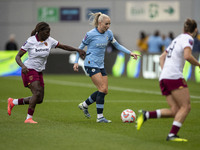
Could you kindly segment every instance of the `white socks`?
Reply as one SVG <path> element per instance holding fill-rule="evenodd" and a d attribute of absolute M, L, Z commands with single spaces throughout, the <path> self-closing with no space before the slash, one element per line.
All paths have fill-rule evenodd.
<path fill-rule="evenodd" d="M 83 105 L 85 108 L 88 108 L 88 106 L 86 102 L 84 100 Z"/>
<path fill-rule="evenodd" d="M 18 99 L 14 99 L 13 102 L 14 105 L 18 105 Z"/>
<path fill-rule="evenodd" d="M 28 114 L 27 113 L 27 118 L 26 119 L 32 118 L 34 116 L 32 116 Z"/>
<path fill-rule="evenodd" d="M 97 117 L 98 119 L 103 117 L 103 114 L 97 114 Z"/>

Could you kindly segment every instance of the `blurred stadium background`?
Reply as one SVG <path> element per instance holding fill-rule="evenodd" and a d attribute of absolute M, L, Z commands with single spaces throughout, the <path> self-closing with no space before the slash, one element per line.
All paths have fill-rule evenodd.
<path fill-rule="evenodd" d="M 147 123 L 141 132 L 137 132 L 135 128 L 135 124 L 123 124 L 120 119 L 120 115 L 123 110 L 129 108 L 133 109 L 136 113 L 140 109 L 152 110 L 163 107 L 167 107 L 164 97 L 160 95 L 159 83 L 157 79 L 160 71 L 158 61 L 159 54 L 143 54 L 140 60 L 131 62 L 128 57 L 120 57 L 117 52 L 106 53 L 105 62 L 105 66 L 109 76 L 109 93 L 106 99 L 106 104 L 105 115 L 114 122 L 111 124 L 96 124 L 96 109 L 94 104 L 89 111 L 93 115 L 90 120 L 86 119 L 77 107 L 80 102 L 91 94 L 95 88 L 88 77 L 84 76 L 84 72 L 81 68 L 78 75 L 74 75 L 72 68 L 73 54 L 67 53 L 57 49 L 53 49 L 49 57 L 44 76 L 45 82 L 45 99 L 44 104 L 37 106 L 37 110 L 35 114 L 36 121 L 40 122 L 37 126 L 27 125 L 23 123 L 27 111 L 27 107 L 16 107 L 13 111 L 12 116 L 8 118 L 7 109 L 7 97 L 13 97 L 30 96 L 30 91 L 24 88 L 20 76 L 20 69 L 16 63 L 15 58 L 17 51 L 7 51 L 3 48 L 8 39 L 10 34 L 15 34 L 19 49 L 30 35 L 36 24 L 41 21 L 45 21 L 49 23 L 52 29 L 51 36 L 62 43 L 78 47 L 86 32 L 93 28 L 88 21 L 88 11 L 102 11 L 110 16 L 112 22 L 111 29 L 115 35 L 119 38 L 119 42 L 129 49 L 134 50 L 137 48 L 136 44 L 140 31 L 144 31 L 149 34 L 153 34 L 155 30 L 159 30 L 162 34 L 166 34 L 170 31 L 174 32 L 175 36 L 182 32 L 183 23 L 187 17 L 195 19 L 200 27 L 200 0 L 0 0 L 0 66 L 0 76 L 15 75 L 19 75 L 16 77 L 0 77 L 0 112 L 1 116 L 0 123 L 0 149 L 5 150 L 16 150 L 35 149 L 42 150 L 69 149 L 84 150 L 89 148 L 99 150 L 123 150 L 127 149 L 144 150 L 189 150 L 187 149 L 199 150 L 200 128 L 200 120 L 197 119 L 200 113 L 199 104 L 200 95 L 199 90 L 199 84 L 192 81 L 187 82 L 190 89 L 192 110 L 185 123 L 182 131 L 181 129 L 181 136 L 189 139 L 189 143 L 167 143 L 165 139 L 172 121 L 171 119 L 152 121 L 151 123 Z M 187 64 L 184 72 L 185 78 L 200 82 L 199 71 Z M 120 79 L 111 76 L 122 76 Z M 199 58 L 199 52 L 194 56 Z M 147 80 L 142 78 L 150 78 L 154 80 Z M 27 59 L 27 54 L 23 59 Z"/>
<path fill-rule="evenodd" d="M 199 12 L 200 0 L 151 0 L 153 1 L 145 0 L 67 0 L 0 0 L 0 11 L 1 15 L 0 24 L 0 31 L 1 35 L 0 46 L 0 52 L 5 50 L 4 46 L 8 39 L 10 34 L 15 34 L 17 43 L 20 48 L 29 36 L 31 32 L 39 21 L 45 21 L 49 23 L 52 30 L 50 35 L 60 42 L 77 47 L 78 47 L 86 32 L 93 28 L 93 27 L 89 25 L 88 18 L 88 12 L 93 12 L 100 11 L 109 15 L 112 23 L 110 28 L 118 38 L 120 43 L 131 50 L 137 49 L 136 41 L 139 37 L 140 31 L 144 31 L 149 35 L 153 34 L 155 30 L 159 30 L 161 34 L 167 35 L 170 30 L 176 36 L 182 32 L 183 23 L 186 18 L 192 18 L 196 20 L 199 25 L 200 21 Z M 72 64 L 68 63 L 70 61 L 70 57 L 61 50 L 57 49 L 53 49 L 47 64 L 46 73 L 73 73 Z M 140 76 L 147 78 L 157 78 L 159 74 L 159 70 L 155 70 L 157 62 L 153 61 L 159 57 L 155 56 L 145 57 L 148 64 L 151 63 L 154 67 L 150 69 L 150 73 L 141 66 L 140 70 L 135 72 L 134 77 L 138 76 L 138 72 L 140 72 Z M 105 57 L 107 73 L 111 74 L 113 66 L 115 62 L 117 54 L 115 53 L 110 53 Z M 118 77 L 123 74 L 128 74 L 122 65 L 122 72 L 116 73 Z M 194 72 L 188 74 L 185 76 L 193 76 L 190 78 L 194 79 Z M 129 58 L 125 57 L 125 64 L 127 64 Z M 142 72 L 146 72 L 150 76 L 146 77 Z M 138 68 L 137 65 L 141 65 L 137 63 L 135 68 Z M 197 53 L 196 57 L 199 57 Z M 71 57 L 72 61 L 73 57 Z"/>
<path fill-rule="evenodd" d="M 130 49 L 134 49 L 136 46 L 136 41 L 138 37 L 140 31 L 143 30 L 151 34 L 157 29 L 166 35 L 169 31 L 173 31 L 176 35 L 182 32 L 182 27 L 183 23 L 187 17 L 195 18 L 200 24 L 200 9 L 200 0 L 175 0 L 153 0 L 155 1 L 143 0 L 87 0 L 40 0 L 0 0 L 0 11 L 1 12 L 0 27 L 1 38 L 0 43 L 0 49 L 3 50 L 6 42 L 10 34 L 12 33 L 16 34 L 16 39 L 19 45 L 22 45 L 36 25 L 41 19 L 43 14 L 43 20 L 49 22 L 51 26 L 52 30 L 51 35 L 61 42 L 76 46 L 80 46 L 79 45 L 86 32 L 92 28 L 92 27 L 88 25 L 88 19 L 87 17 L 88 9 L 104 10 L 103 12 L 107 13 L 111 18 L 112 23 L 111 28 L 113 32 L 120 37 L 120 41 Z M 126 11 L 128 6 L 126 5 L 132 2 L 138 2 L 144 4 L 150 2 L 161 4 L 158 2 L 164 2 L 168 3 L 169 8 L 174 6 L 174 2 L 177 2 L 178 4 L 177 10 L 173 10 L 178 16 L 176 20 L 172 20 L 171 21 L 169 17 L 165 17 L 162 21 L 155 21 L 142 18 L 141 17 L 141 21 L 135 20 L 137 19 L 128 20 Z M 73 18 L 77 20 L 66 19 L 61 20 L 60 15 L 56 16 L 56 14 L 44 14 L 47 13 L 55 13 L 55 11 L 59 11 L 64 8 L 79 10 L 73 14 L 79 16 L 79 18 Z M 40 14 L 41 9 L 46 9 Z M 68 15 L 73 12 L 68 11 Z M 51 8 L 50 12 L 47 10 Z"/>

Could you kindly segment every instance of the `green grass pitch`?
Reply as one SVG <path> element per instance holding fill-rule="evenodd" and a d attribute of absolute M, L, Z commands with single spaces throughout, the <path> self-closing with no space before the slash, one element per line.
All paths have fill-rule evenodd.
<path fill-rule="evenodd" d="M 125 109 L 129 108 L 133 110 L 137 113 L 139 109 L 154 110 L 160 108 L 164 108 L 168 107 L 164 97 L 160 93 L 159 84 L 158 80 L 136 79 L 124 77 L 115 78 L 111 76 L 108 77 L 109 87 L 109 93 L 105 99 L 104 116 L 113 122 L 109 124 L 96 123 L 96 106 L 94 104 L 89 107 L 89 111 L 92 117 L 89 119 L 85 118 L 83 114 L 78 108 L 78 104 L 84 100 L 92 93 L 96 90 L 89 77 L 82 75 L 44 75 L 45 85 L 45 93 L 44 102 L 36 107 L 34 115 L 34 119 L 39 124 L 23 124 L 27 113 L 28 105 L 14 107 L 10 117 L 7 113 L 7 97 L 19 98 L 31 96 L 30 90 L 23 87 L 21 77 L 0 77 L 0 150 L 87 150 L 147 150 L 199 150 L 200 144 L 200 95 L 199 84 L 188 80 L 191 97 L 191 101 L 192 109 L 179 133 L 180 136 L 189 140 L 187 143 L 167 142 L 166 137 L 171 128 L 173 119 L 156 119 L 147 121 L 142 127 L 140 131 L 136 131 L 135 123 L 122 123 L 120 117 L 121 112 Z"/>

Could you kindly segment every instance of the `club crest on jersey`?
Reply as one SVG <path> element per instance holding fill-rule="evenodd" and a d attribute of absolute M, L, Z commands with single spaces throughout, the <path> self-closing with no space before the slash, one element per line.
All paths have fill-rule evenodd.
<path fill-rule="evenodd" d="M 93 67 L 92 72 L 95 72 L 95 69 Z"/>
<path fill-rule="evenodd" d="M 29 80 L 32 81 L 33 80 L 33 76 L 31 76 L 33 75 L 29 76 Z"/>
<path fill-rule="evenodd" d="M 192 45 L 193 45 L 193 40 L 189 39 L 189 44 Z"/>
<path fill-rule="evenodd" d="M 45 46 L 48 46 L 48 43 L 46 42 L 44 42 Z"/>

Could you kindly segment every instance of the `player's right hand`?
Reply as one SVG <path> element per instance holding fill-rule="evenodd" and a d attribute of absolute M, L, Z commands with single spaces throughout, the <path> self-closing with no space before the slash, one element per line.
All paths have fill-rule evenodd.
<path fill-rule="evenodd" d="M 25 66 L 23 67 L 22 68 L 22 73 L 24 73 L 26 75 L 29 71 L 27 67 Z"/>

